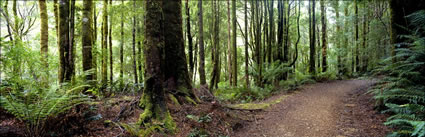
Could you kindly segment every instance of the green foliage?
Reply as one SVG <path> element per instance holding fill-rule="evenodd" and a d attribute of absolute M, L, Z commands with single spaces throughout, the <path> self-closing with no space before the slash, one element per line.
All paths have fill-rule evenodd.
<path fill-rule="evenodd" d="M 239 87 L 233 87 L 228 85 L 228 82 L 220 82 L 219 84 L 219 88 L 214 92 L 214 96 L 215 96 L 220 100 L 224 101 L 237 102 L 239 101 L 243 103 L 247 102 L 251 102 L 257 100 L 262 100 L 271 95 L 271 94 L 274 90 L 274 86 L 266 84 L 264 88 L 263 88 L 255 86 L 251 86 L 251 88 Z"/>
<path fill-rule="evenodd" d="M 196 128 L 192 130 L 187 137 L 208 137 L 209 136 L 207 132 L 203 129 L 198 129 Z"/>
<path fill-rule="evenodd" d="M 1 86 L 0 106 L 12 114 L 18 119 L 24 122 L 26 127 L 25 134 L 28 136 L 44 136 L 46 133 L 47 123 L 50 118 L 54 118 L 60 114 L 65 113 L 72 108 L 80 104 L 87 103 L 91 100 L 86 96 L 74 91 L 76 91 L 80 88 L 84 87 L 84 85 L 75 87 L 71 89 L 67 88 L 52 87 L 47 89 L 41 88 L 37 88 L 39 85 L 32 83 L 28 84 L 14 83 L 9 83 L 9 84 Z"/>
<path fill-rule="evenodd" d="M 384 106 L 388 109 L 382 112 L 392 114 L 392 116 L 388 118 L 385 124 L 394 128 L 396 130 L 388 136 L 416 136 L 421 137 L 425 136 L 425 83 L 422 82 L 425 81 L 425 70 L 424 66 L 425 62 L 425 37 L 419 37 L 422 35 L 415 34 L 408 36 L 401 36 L 410 40 L 406 44 L 410 47 L 397 49 L 397 54 L 393 57 L 383 60 L 384 63 L 388 64 L 375 70 L 375 73 L 382 74 L 387 74 L 387 76 L 380 81 L 376 87 L 372 90 L 370 92 L 374 93 L 377 100 L 377 104 L 380 108 Z M 423 30 L 425 24 L 417 24 L 414 22 L 421 22 L 425 17 L 425 11 L 420 11 L 409 16 L 415 25 L 417 25 L 418 30 Z M 395 62 L 392 60 L 398 60 Z"/>

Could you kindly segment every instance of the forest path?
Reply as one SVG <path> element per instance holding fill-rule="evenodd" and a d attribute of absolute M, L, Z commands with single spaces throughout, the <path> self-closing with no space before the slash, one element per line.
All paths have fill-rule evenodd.
<path fill-rule="evenodd" d="M 234 136 L 243 137 L 349 137 L 356 136 L 360 137 L 371 136 L 384 136 L 388 129 L 381 123 L 385 121 L 385 116 L 376 112 L 373 108 L 373 102 L 370 95 L 364 94 L 375 82 L 371 80 L 342 80 L 338 81 L 333 81 L 325 83 L 321 83 L 304 86 L 300 91 L 288 97 L 279 103 L 270 107 L 254 116 L 255 120 L 236 132 Z"/>

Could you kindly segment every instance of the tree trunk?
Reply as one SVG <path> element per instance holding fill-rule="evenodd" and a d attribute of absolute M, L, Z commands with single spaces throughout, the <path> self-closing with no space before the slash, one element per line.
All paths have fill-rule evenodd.
<path fill-rule="evenodd" d="M 120 82 L 120 88 L 123 88 L 124 84 L 123 74 L 124 70 L 124 41 L 125 43 L 124 38 L 124 12 L 122 12 L 121 15 L 121 37 L 120 54 L 120 80 L 119 78 Z M 124 5 L 124 0 L 121 0 L 121 4 Z"/>
<path fill-rule="evenodd" d="M 229 85 L 233 85 L 233 79 L 232 74 L 233 76 L 232 69 L 233 68 L 232 65 L 233 62 L 232 61 L 231 38 L 231 26 L 230 19 L 231 21 L 230 12 L 230 0 L 227 0 L 227 23 L 228 39 L 227 60 L 228 73 Z"/>
<path fill-rule="evenodd" d="M 355 67 L 355 71 L 358 72 L 360 71 L 360 66 L 359 49 L 359 24 L 358 11 L 358 7 L 357 0 L 354 0 L 355 20 L 354 18 L 355 24 L 355 50 L 354 48 L 355 52 L 355 66 L 352 67 Z"/>
<path fill-rule="evenodd" d="M 333 4 L 334 4 L 335 15 L 336 19 L 336 34 L 335 38 L 336 40 L 336 44 L 337 52 L 336 50 L 337 58 L 337 75 L 339 78 L 342 74 L 343 70 L 343 64 L 341 56 L 345 54 L 342 54 L 343 48 L 342 50 L 341 37 L 342 33 L 341 32 L 340 18 L 339 9 L 339 0 L 335 0 Z"/>
<path fill-rule="evenodd" d="M 345 55 L 342 59 L 343 66 L 342 71 L 343 69 L 343 75 L 348 75 L 349 69 L 348 64 L 347 66 L 349 56 L 348 55 L 349 46 L 348 39 L 347 37 L 343 37 L 343 52 L 344 50 L 343 55 Z M 344 18 L 345 16 L 344 23 L 344 30 L 343 34 L 349 33 L 348 32 L 349 27 L 348 16 L 349 16 L 348 9 L 348 4 L 346 4 L 346 6 L 344 8 Z"/>
<path fill-rule="evenodd" d="M 136 16 L 133 16 L 133 28 L 132 32 L 133 31 L 132 35 L 133 39 L 132 47 L 133 59 L 133 66 L 134 80 L 135 84 L 136 84 L 140 83 L 138 81 L 137 68 L 137 64 L 136 47 L 136 26 L 137 28 L 136 20 Z M 133 1 L 133 12 L 137 12 L 135 11 L 136 7 L 136 1 Z M 146 63 L 147 65 L 147 62 Z"/>
<path fill-rule="evenodd" d="M 92 12 L 92 5 L 93 1 L 91 0 L 84 0 L 83 6 L 83 14 L 81 30 L 82 32 L 82 55 L 83 59 L 82 61 L 83 71 L 85 72 L 86 76 L 86 80 L 91 81 L 89 80 L 93 80 L 93 72 L 90 71 L 93 69 L 92 51 L 93 47 L 92 48 L 93 42 L 93 37 L 92 39 L 93 34 L 92 29 L 92 16 L 91 18 Z"/>
<path fill-rule="evenodd" d="M 41 60 L 42 63 L 44 68 L 43 69 L 42 83 L 46 88 L 48 85 L 49 74 L 48 55 L 48 19 L 47 14 L 46 1 L 44 0 L 39 0 L 40 19 L 41 24 L 40 25 L 40 44 Z M 0 48 L 0 56 L 1 54 L 1 46 Z M 0 78 L 0 83 L 1 81 L 1 76 Z M 1 75 L 1 71 L 0 73 Z"/>
<path fill-rule="evenodd" d="M 250 87 L 249 72 L 248 70 L 249 66 L 249 60 L 248 43 L 248 18 L 247 14 L 248 16 L 247 3 L 249 2 L 245 1 L 244 5 L 245 23 L 245 76 L 246 84 L 246 88 L 249 88 Z M 269 61 L 271 60 L 271 50 L 270 48 L 270 52 Z M 272 1 L 271 3 L 273 3 Z M 273 22 L 272 24 L 274 24 Z M 271 48 L 271 46 L 269 47 Z"/>
<path fill-rule="evenodd" d="M 199 57 L 200 57 L 199 62 L 199 67 L 200 83 L 201 85 L 205 85 L 206 84 L 205 69 L 205 53 L 204 48 L 203 31 L 203 19 L 202 0 L 200 0 L 198 4 L 199 12 L 198 14 L 199 18 L 198 17 L 199 23 Z"/>
<path fill-rule="evenodd" d="M 109 64 L 110 74 L 109 72 L 110 80 L 110 86 L 114 85 L 113 84 L 113 57 L 112 41 L 112 13 L 111 16 L 109 19 L 109 35 L 108 33 L 109 39 L 108 37 L 109 41 Z M 112 0 L 109 1 L 109 6 L 112 7 Z"/>
<path fill-rule="evenodd" d="M 326 42 L 327 38 L 327 34 L 326 31 L 327 33 L 326 23 L 327 19 L 326 18 L 326 12 L 324 0 L 319 1 L 321 2 L 321 10 L 322 18 L 321 16 L 322 22 L 322 69 L 323 67 L 322 71 L 325 72 L 327 71 L 327 40 Z"/>
<path fill-rule="evenodd" d="M 232 36 L 233 54 L 233 65 L 232 63 L 233 68 L 232 73 L 233 73 L 232 78 L 233 76 L 233 86 L 236 87 L 237 85 L 237 72 L 238 68 L 237 63 L 237 45 L 236 41 L 237 35 L 236 30 L 237 32 L 236 23 L 237 19 L 236 14 L 236 0 L 232 0 Z"/>
<path fill-rule="evenodd" d="M 186 5 L 185 3 L 186 9 L 186 24 L 187 22 L 186 27 L 188 41 L 189 55 L 189 69 L 190 69 L 189 71 L 191 75 L 190 76 L 191 79 L 193 77 L 191 76 L 194 72 L 194 64 L 193 47 L 193 40 L 191 32 L 190 15 L 189 0 L 186 0 Z"/>
<path fill-rule="evenodd" d="M 108 55 L 107 51 L 108 45 L 108 9 L 108 0 L 104 0 L 103 11 L 102 15 L 103 13 L 102 36 L 102 69 L 101 67 L 102 75 L 102 87 L 105 87 L 107 84 L 107 59 Z"/>
<path fill-rule="evenodd" d="M 184 103 L 186 102 L 191 103 L 195 103 L 191 100 L 196 98 L 192 89 L 192 84 L 190 79 L 188 70 L 183 37 L 182 11 L 174 9 L 181 9 L 181 1 L 173 0 L 175 1 L 167 1 L 163 3 L 163 12 L 164 18 L 163 27 L 163 31 L 165 38 L 165 45 L 164 49 L 165 57 L 161 63 L 165 63 L 161 70 L 164 72 L 165 78 L 165 87 L 168 93 L 172 93 L 176 96 L 180 103 Z M 146 55 L 149 50 L 145 48 L 145 58 L 147 62 L 148 58 Z M 152 46 L 144 45 L 150 48 Z M 145 19 L 149 19 L 148 15 Z M 144 26 L 148 28 L 148 24 Z M 158 27 L 153 26 L 154 29 Z M 148 35 L 144 37 L 149 38 Z M 148 65 L 149 61 L 145 64 Z M 150 42 L 147 39 L 146 42 Z M 144 78 L 149 78 L 148 76 Z M 191 98 L 189 100 L 186 98 Z M 156 38 L 154 34 L 154 38 Z"/>
<path fill-rule="evenodd" d="M 145 68 L 145 86 L 144 91 L 142 97 L 140 101 L 141 105 L 144 109 L 144 112 L 140 115 L 138 123 L 146 127 L 152 124 L 150 122 L 159 121 L 164 124 L 167 129 L 172 131 L 176 126 L 167 108 L 165 100 L 164 89 L 163 85 L 164 77 L 162 70 L 164 62 L 162 62 L 163 51 L 162 51 L 165 45 L 164 38 L 164 21 L 162 8 L 163 4 L 163 0 L 145 0 L 145 7 L 146 23 L 144 23 L 145 27 L 144 56 L 146 63 Z M 134 43 L 135 46 L 135 40 Z"/>
<path fill-rule="evenodd" d="M 210 90 L 211 90 L 214 88 L 218 88 L 218 84 L 220 80 L 220 48 L 219 43 L 220 45 L 219 38 L 219 26 L 220 22 L 219 17 L 219 11 L 220 11 L 217 0 L 214 0 L 212 4 L 213 4 L 212 10 L 213 16 L 213 36 L 212 41 L 213 43 L 212 54 L 213 70 L 211 75 Z"/>
<path fill-rule="evenodd" d="M 92 23 L 93 27 L 93 46 L 92 50 L 93 60 L 92 58 L 93 62 L 93 67 L 92 67 L 94 71 L 93 74 L 93 80 L 97 80 L 97 77 L 98 73 L 97 75 L 98 70 L 97 66 L 98 62 L 97 63 L 98 59 L 97 61 L 98 54 L 97 43 L 97 18 L 96 5 L 96 1 L 93 1 L 93 25 Z"/>
<path fill-rule="evenodd" d="M 65 73 L 66 75 L 65 74 L 66 79 L 70 79 L 73 83 L 74 80 L 73 80 L 75 73 L 75 40 L 74 42 L 75 34 L 75 1 L 71 1 L 71 5 L 70 9 L 71 13 L 70 14 L 70 35 L 69 33 L 70 39 L 70 44 L 68 47 L 64 47 L 66 48 L 65 51 L 66 52 L 65 59 L 68 60 L 66 66 L 68 66 L 69 73 Z"/>
<path fill-rule="evenodd" d="M 311 3 L 311 7 L 309 6 L 309 11 L 310 16 L 309 16 L 311 24 L 310 27 L 310 59 L 309 72 L 313 75 L 315 75 L 316 72 L 315 67 L 315 38 L 316 38 L 315 34 L 316 32 L 314 31 L 316 27 L 315 22 L 315 0 L 310 0 L 309 3 L 310 6 Z"/>
<path fill-rule="evenodd" d="M 59 23 L 58 29 L 59 35 L 59 50 L 60 66 L 58 75 L 59 81 L 59 83 L 69 82 L 71 80 L 69 76 L 68 78 L 70 72 L 69 67 L 67 56 L 68 56 L 67 52 L 69 52 L 70 43 L 69 36 L 69 1 L 67 0 L 60 0 L 59 9 L 58 13 L 59 17 L 58 19 Z"/>
<path fill-rule="evenodd" d="M 283 36 L 284 32 L 283 28 L 284 22 L 283 16 L 284 12 L 284 5 L 282 1 L 283 0 L 278 0 L 278 35 L 277 40 L 278 38 L 277 49 L 277 58 L 274 60 L 280 60 L 278 61 L 283 62 L 283 52 L 282 54 L 283 48 L 282 50 L 283 42 Z"/>

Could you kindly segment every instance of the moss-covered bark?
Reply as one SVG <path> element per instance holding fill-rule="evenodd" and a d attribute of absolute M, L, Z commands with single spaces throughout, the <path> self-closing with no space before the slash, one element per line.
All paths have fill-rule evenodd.
<path fill-rule="evenodd" d="M 327 21 L 326 17 L 326 13 L 325 4 L 324 0 L 322 0 L 320 1 L 321 7 L 321 15 L 322 31 L 322 71 L 325 72 L 327 71 L 327 32 L 326 21 Z"/>
<path fill-rule="evenodd" d="M 58 76 L 59 80 L 59 83 L 67 82 L 70 81 L 70 77 L 69 79 L 66 78 L 66 74 L 70 72 L 69 71 L 67 65 L 66 53 L 67 49 L 66 47 L 69 47 L 70 43 L 69 38 L 69 1 L 67 0 L 60 0 L 58 4 L 58 10 L 59 8 L 58 15 L 59 15 L 58 20 L 59 23 L 58 28 L 59 51 L 59 59 L 60 64 Z"/>
<path fill-rule="evenodd" d="M 168 111 L 165 100 L 165 96 L 163 84 L 164 78 L 163 68 L 165 63 L 163 59 L 164 53 L 163 49 L 165 45 L 164 32 L 163 0 L 146 0 L 144 5 L 145 7 L 145 15 L 146 19 L 145 26 L 145 37 L 143 51 L 144 51 L 145 65 L 145 85 L 144 92 L 141 99 L 140 104 L 144 109 L 144 112 L 140 115 L 139 119 L 139 123 L 143 126 L 148 127 L 159 125 L 168 130 L 173 131 L 176 126 L 172 119 L 171 115 Z"/>
<path fill-rule="evenodd" d="M 102 64 L 101 71 L 102 77 L 101 81 L 103 86 L 106 86 L 107 84 L 107 65 L 108 49 L 107 51 L 108 45 L 108 8 L 108 0 L 104 0 L 103 8 L 103 12 L 102 25 L 102 42 L 101 46 L 102 56 Z"/>
<path fill-rule="evenodd" d="M 205 67 L 205 53 L 204 48 L 203 31 L 203 13 L 202 6 L 203 8 L 202 1 L 203 0 L 199 0 L 198 7 L 199 11 L 198 16 L 199 34 L 199 41 L 198 39 L 199 47 L 199 69 L 200 83 L 201 85 L 205 85 L 206 84 Z"/>
<path fill-rule="evenodd" d="M 81 29 L 82 33 L 82 58 L 83 72 L 84 70 L 86 74 L 87 73 L 86 78 L 86 80 L 93 80 L 93 72 L 87 72 L 88 71 L 93 69 L 92 51 L 93 47 L 92 48 L 93 42 L 92 33 L 92 5 L 93 1 L 91 0 L 84 0 L 83 9 L 83 13 Z"/>
<path fill-rule="evenodd" d="M 46 86 L 48 85 L 48 70 L 49 72 L 48 65 L 48 23 L 47 12 L 46 1 L 44 0 L 39 0 L 40 19 L 41 24 L 40 25 L 40 50 L 42 57 L 41 56 L 41 61 L 43 65 L 43 72 L 44 74 L 42 78 L 43 85 Z"/>

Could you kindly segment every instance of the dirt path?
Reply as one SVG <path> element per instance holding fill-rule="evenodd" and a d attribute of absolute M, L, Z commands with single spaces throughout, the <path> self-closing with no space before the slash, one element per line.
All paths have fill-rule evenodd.
<path fill-rule="evenodd" d="M 243 129 L 238 130 L 234 136 L 243 137 L 348 137 L 357 136 L 361 137 L 378 136 L 384 136 L 388 129 L 381 124 L 385 119 L 384 115 L 376 113 L 373 109 L 373 102 L 368 95 L 362 94 L 375 82 L 367 80 L 345 80 L 341 81 L 336 81 L 325 83 L 320 83 L 306 86 L 297 93 L 290 96 L 281 102 L 255 115 L 255 120 L 248 125 L 245 125 Z"/>

